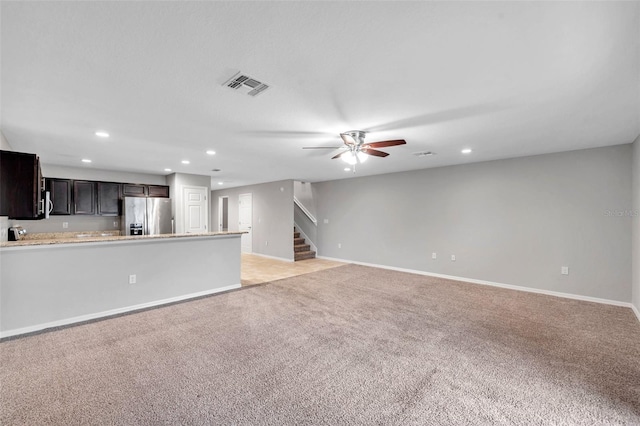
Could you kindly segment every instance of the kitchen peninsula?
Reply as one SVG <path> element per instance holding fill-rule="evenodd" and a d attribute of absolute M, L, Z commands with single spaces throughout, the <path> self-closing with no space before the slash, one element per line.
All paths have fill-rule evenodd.
<path fill-rule="evenodd" d="M 95 235 L 58 239 L 35 239 L 0 243 L 0 337 L 6 337 L 74 323 L 229 290 L 240 287 L 241 232 L 218 232 L 197 234 L 170 234 L 146 236 L 107 236 Z"/>

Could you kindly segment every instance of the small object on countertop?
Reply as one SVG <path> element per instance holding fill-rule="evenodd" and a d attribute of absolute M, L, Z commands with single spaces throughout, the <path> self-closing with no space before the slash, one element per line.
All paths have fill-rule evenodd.
<path fill-rule="evenodd" d="M 17 241 L 21 240 L 22 236 L 26 234 L 28 232 L 21 226 L 15 226 L 9 228 L 8 239 L 8 241 Z"/>

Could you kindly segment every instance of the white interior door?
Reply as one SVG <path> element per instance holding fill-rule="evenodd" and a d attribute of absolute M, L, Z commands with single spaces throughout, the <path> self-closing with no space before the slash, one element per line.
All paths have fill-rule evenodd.
<path fill-rule="evenodd" d="M 184 187 L 183 188 L 183 203 L 184 233 L 201 233 L 208 232 L 207 226 L 208 220 L 208 212 L 207 191 L 207 187 Z"/>
<path fill-rule="evenodd" d="M 252 252 L 252 193 L 239 194 L 239 231 L 247 232 L 241 236 L 241 248 L 242 252 L 248 253 Z"/>

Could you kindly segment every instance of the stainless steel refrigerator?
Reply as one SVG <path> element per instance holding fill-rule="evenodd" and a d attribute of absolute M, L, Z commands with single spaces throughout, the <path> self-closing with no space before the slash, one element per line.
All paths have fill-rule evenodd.
<path fill-rule="evenodd" d="M 168 234 L 173 233 L 173 224 L 171 208 L 171 199 L 165 198 L 125 197 L 123 201 L 122 235 L 147 235 Z"/>

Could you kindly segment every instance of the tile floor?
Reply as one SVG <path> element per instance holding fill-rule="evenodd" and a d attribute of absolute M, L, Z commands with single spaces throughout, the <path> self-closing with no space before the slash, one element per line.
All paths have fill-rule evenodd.
<path fill-rule="evenodd" d="M 315 258 L 295 262 L 291 262 L 263 257 L 253 254 L 249 254 L 243 253 L 241 262 L 241 282 L 242 286 L 248 286 L 304 274 L 335 267 L 345 265 L 345 263 Z"/>

